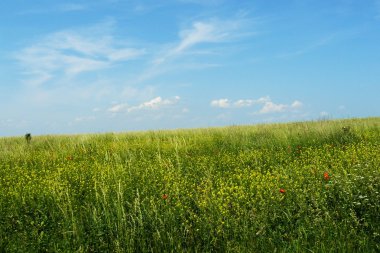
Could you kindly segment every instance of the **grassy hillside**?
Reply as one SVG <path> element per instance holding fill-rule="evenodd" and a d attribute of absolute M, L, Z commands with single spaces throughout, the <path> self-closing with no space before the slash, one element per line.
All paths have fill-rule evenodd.
<path fill-rule="evenodd" d="M 359 119 L 250 126 L 237 126 L 224 128 L 95 135 L 61 136 L 33 136 L 30 145 L 22 138 L 0 138 L 0 252 L 183 252 L 209 252 L 213 251 L 254 252 L 380 252 L 380 118 Z"/>

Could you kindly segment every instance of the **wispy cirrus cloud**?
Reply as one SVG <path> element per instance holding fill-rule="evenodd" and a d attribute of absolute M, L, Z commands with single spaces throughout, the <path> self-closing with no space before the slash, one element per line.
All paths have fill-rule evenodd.
<path fill-rule="evenodd" d="M 147 110 L 157 110 L 168 106 L 177 104 L 179 102 L 180 98 L 179 96 L 175 96 L 174 98 L 170 99 L 163 99 L 163 98 L 159 96 L 150 100 L 134 106 L 130 106 L 126 103 L 122 103 L 114 105 L 110 108 L 108 110 L 109 112 L 114 113 L 120 113 L 125 112 L 129 113 L 134 111 Z"/>
<path fill-rule="evenodd" d="M 38 8 L 28 9 L 22 9 L 21 7 L 21 10 L 17 12 L 17 14 L 22 15 L 46 14 L 56 13 L 60 13 L 75 12 L 87 10 L 89 6 L 84 4 L 72 3 L 66 3 L 62 4 L 57 4 L 49 6 L 44 5 Z"/>
<path fill-rule="evenodd" d="M 222 20 L 216 19 L 211 19 L 206 21 L 199 21 L 193 22 L 189 28 L 185 28 L 179 31 L 179 36 L 180 40 L 175 46 L 169 49 L 163 57 L 158 60 L 162 60 L 161 61 L 167 58 L 174 57 L 178 56 L 186 51 L 199 45 L 225 43 L 241 36 L 243 27 L 246 21 L 247 20 L 241 19 Z"/>
<path fill-rule="evenodd" d="M 237 17 L 239 18 L 221 20 L 216 18 L 200 21 L 194 21 L 189 26 L 182 29 L 178 32 L 179 41 L 165 45 L 159 53 L 153 57 L 151 63 L 145 71 L 138 77 L 138 82 L 146 80 L 158 75 L 169 71 L 173 69 L 178 69 L 180 65 L 186 68 L 194 68 L 194 63 L 187 65 L 183 63 L 184 59 L 191 56 L 197 55 L 199 52 L 194 49 L 202 48 L 202 54 L 213 54 L 213 46 L 238 40 L 245 36 L 252 35 L 245 31 L 247 24 L 249 21 L 243 17 Z M 216 67 L 220 66 L 220 64 L 199 62 L 199 66 L 203 68 Z M 181 60 L 180 64 L 174 64 L 180 62 L 178 61 Z"/>
<path fill-rule="evenodd" d="M 261 106 L 261 109 L 255 112 L 255 114 L 266 114 L 284 112 L 289 111 L 293 111 L 299 109 L 303 106 L 302 102 L 296 100 L 290 104 L 278 104 L 273 102 L 269 96 L 265 96 L 267 97 L 262 97 L 258 99 L 240 99 L 235 101 L 231 101 L 226 98 L 213 100 L 210 102 L 210 106 L 213 107 L 225 109 L 231 108 L 237 109 L 246 107 Z"/>
<path fill-rule="evenodd" d="M 278 58 L 290 58 L 295 57 L 309 53 L 320 48 L 328 45 L 335 37 L 334 35 L 330 35 L 320 39 L 311 43 L 310 44 L 298 49 L 298 50 L 286 52 L 287 53 L 282 53 L 277 55 Z"/>
<path fill-rule="evenodd" d="M 191 4 L 206 5 L 216 5 L 220 4 L 224 2 L 224 0 L 206 0 L 208 1 L 200 0 L 178 0 L 178 2 L 187 4 Z"/>
<path fill-rule="evenodd" d="M 380 0 L 375 0 L 374 2 L 376 13 L 375 18 L 376 20 L 380 20 Z"/>
<path fill-rule="evenodd" d="M 194 22 L 191 28 L 182 30 L 179 34 L 181 39 L 179 43 L 170 53 L 177 54 L 183 52 L 183 51 L 201 43 L 215 43 L 220 42 L 224 40 L 228 37 L 228 28 L 224 31 L 220 29 L 221 25 L 216 22 Z"/>
<path fill-rule="evenodd" d="M 56 7 L 56 9 L 63 12 L 80 11 L 87 9 L 87 6 L 83 4 L 71 3 L 65 3 L 67 4 L 63 4 Z"/>
<path fill-rule="evenodd" d="M 109 33 L 107 26 L 101 26 L 89 28 L 89 32 L 85 32 L 73 30 L 67 30 L 58 32 L 45 36 L 35 43 L 22 49 L 14 55 L 24 70 L 24 75 L 27 76 L 26 83 L 33 85 L 39 85 L 48 81 L 58 76 L 63 77 L 72 77 L 81 73 L 104 69 L 111 67 L 115 63 L 127 61 L 137 58 L 145 53 L 145 49 L 141 48 L 128 47 L 123 43 L 114 39 Z"/>

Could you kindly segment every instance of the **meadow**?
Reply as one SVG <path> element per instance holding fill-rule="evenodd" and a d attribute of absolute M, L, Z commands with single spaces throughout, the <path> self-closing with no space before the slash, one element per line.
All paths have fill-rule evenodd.
<path fill-rule="evenodd" d="M 380 118 L 338 120 L 183 130 L 56 136 L 33 136 L 29 144 L 23 136 L 0 138 L 0 252 L 380 252 Z"/>

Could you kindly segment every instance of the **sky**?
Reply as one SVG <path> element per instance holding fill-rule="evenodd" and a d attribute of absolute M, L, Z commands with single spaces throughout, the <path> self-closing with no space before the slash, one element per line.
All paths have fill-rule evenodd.
<path fill-rule="evenodd" d="M 68 1 L 53 0 L 0 0 L 0 136 L 19 136 L 29 132 L 36 135 L 95 133 L 206 127 L 360 117 L 380 117 L 380 0 L 281 0 L 276 1 L 246 0 L 89 0 Z"/>

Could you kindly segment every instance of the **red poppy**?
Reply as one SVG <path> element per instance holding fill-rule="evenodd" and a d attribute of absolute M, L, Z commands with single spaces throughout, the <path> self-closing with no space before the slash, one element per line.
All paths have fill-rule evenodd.
<path fill-rule="evenodd" d="M 280 193 L 285 193 L 286 192 L 285 189 L 281 188 L 280 191 Z"/>
<path fill-rule="evenodd" d="M 162 197 L 162 199 L 166 200 L 168 198 L 168 194 L 163 194 Z"/>
<path fill-rule="evenodd" d="M 325 181 L 326 179 L 326 181 L 330 180 L 330 176 L 328 172 L 324 172 L 323 177 Z"/>

